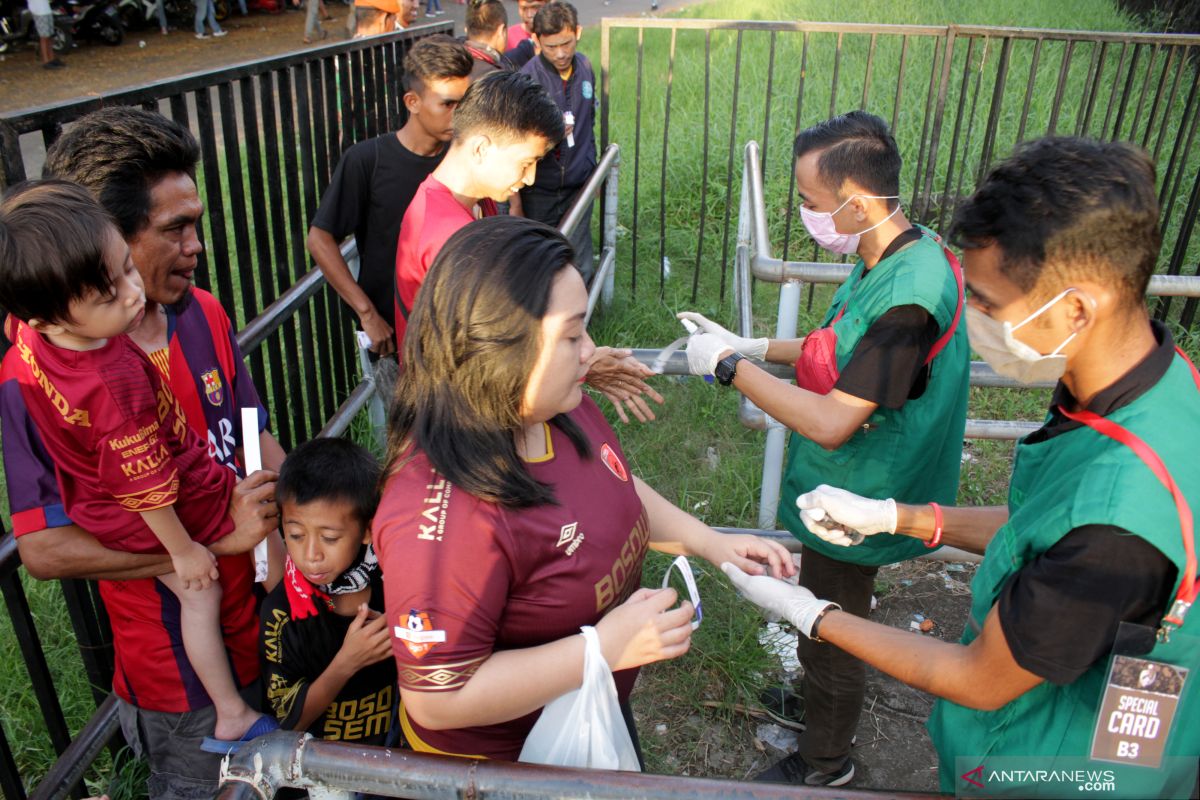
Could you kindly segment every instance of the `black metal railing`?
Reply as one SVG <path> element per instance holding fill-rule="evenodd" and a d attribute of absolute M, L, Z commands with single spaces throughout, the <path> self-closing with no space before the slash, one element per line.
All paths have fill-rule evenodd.
<path fill-rule="evenodd" d="M 414 41 L 429 34 L 452 32 L 451 23 L 436 23 L 401 32 L 345 42 L 207 72 L 196 73 L 98 97 L 90 97 L 0 116 L 0 188 L 41 171 L 36 156 L 72 121 L 97 108 L 110 105 L 138 105 L 161 112 L 187 126 L 198 138 L 203 159 L 196 180 L 206 211 L 202 234 L 206 246 L 196 273 L 197 285 L 217 295 L 238 330 L 309 272 L 312 264 L 304 244 L 309 222 L 341 154 L 350 144 L 400 127 L 404 120 L 401 81 L 403 56 Z M 287 449 L 314 436 L 359 381 L 353 346 L 353 316 L 332 290 L 322 285 L 299 309 L 295 316 L 244 352 L 279 439 Z"/>
<path fill-rule="evenodd" d="M 1159 272 L 1196 275 L 1200 243 L 1193 234 L 1200 211 L 1200 150 L 1195 141 L 1200 118 L 1200 36 L 1043 30 L 1019 28 L 623 18 L 603 20 L 601 34 L 601 142 L 620 141 L 626 149 L 627 175 L 622 184 L 622 219 L 632 220 L 623 259 L 630 265 L 629 289 L 636 294 L 648 280 L 663 293 L 667 272 L 662 261 L 692 265 L 691 296 L 694 302 L 702 284 L 724 300 L 732 275 L 737 188 L 742 174 L 741 146 L 751 138 L 761 143 L 771 241 L 784 260 L 826 260 L 798 224 L 791 147 L 796 131 L 837 113 L 862 107 L 890 122 L 905 160 L 901 193 L 910 219 L 944 230 L 961 198 L 970 193 L 989 166 L 1023 140 L 1054 133 L 1127 140 L 1146 148 L 1157 164 L 1164 239 Z M 1190 328 L 1195 322 L 1197 299 L 1156 301 L 1157 314 Z M 691 145 L 672 132 L 692 130 Z M 644 86 L 663 86 L 664 92 L 642 92 Z"/>

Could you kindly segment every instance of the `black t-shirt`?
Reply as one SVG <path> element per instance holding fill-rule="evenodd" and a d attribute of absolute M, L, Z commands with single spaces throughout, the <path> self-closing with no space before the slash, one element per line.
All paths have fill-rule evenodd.
<path fill-rule="evenodd" d="M 1069 684 L 1111 652 L 1120 621 L 1157 628 L 1179 575 L 1175 565 L 1158 548 L 1121 527 L 1092 524 L 1076 528 L 1010 578 L 998 598 L 999 622 L 1014 658 L 1021 667 L 1055 684 Z M 1174 357 L 1173 337 L 1161 323 L 1152 322 L 1158 345 L 1144 360 L 1094 398 L 1087 408 L 1103 417 L 1134 401 L 1163 377 Z M 1057 412 L 1058 406 L 1073 407 L 1074 400 L 1062 382 L 1055 391 L 1050 420 L 1025 440 L 1040 443 L 1080 426 Z"/>
<path fill-rule="evenodd" d="M 291 619 L 284 581 L 264 599 L 260 612 L 260 661 L 269 704 L 283 729 L 294 730 L 301 714 L 309 687 L 328 667 L 341 647 L 352 619 L 330 611 L 318 599 L 317 614 L 300 620 Z M 324 714 L 316 718 L 307 729 L 314 737 L 379 746 L 386 744 L 398 703 L 396 662 L 390 657 L 361 670 L 348 680 Z M 381 611 L 385 608 L 381 577 L 377 572 L 371 587 L 370 608 Z"/>
<path fill-rule="evenodd" d="M 354 145 L 344 153 L 323 196 L 312 225 L 329 233 L 336 241 L 354 233 L 358 244 L 361 268 L 357 281 L 382 317 L 394 326 L 394 293 L 396 249 L 403 216 L 420 183 L 440 164 L 446 149 L 434 156 L 420 156 L 407 149 L 393 132 Z"/>
<path fill-rule="evenodd" d="M 900 409 L 907 400 L 919 398 L 927 386 L 929 371 L 925 361 L 941 334 L 936 319 L 925 309 L 917 305 L 895 306 L 877 319 L 862 336 L 834 386 L 838 390 L 886 408 Z M 887 247 L 881 257 L 881 262 L 924 235 L 915 227 L 900 233 Z"/>

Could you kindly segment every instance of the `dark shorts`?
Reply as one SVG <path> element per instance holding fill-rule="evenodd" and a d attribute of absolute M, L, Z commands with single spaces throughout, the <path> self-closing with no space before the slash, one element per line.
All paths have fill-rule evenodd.
<path fill-rule="evenodd" d="M 144 710 L 118 699 L 118 711 L 122 732 L 134 753 L 148 762 L 151 774 L 147 782 L 149 800 L 209 800 L 216 792 L 222 757 L 201 751 L 200 744 L 204 737 L 211 736 L 215 728 L 216 712 L 213 706 L 182 713 L 172 713 Z M 260 707 L 260 685 L 257 681 L 240 694 L 254 708 Z"/>

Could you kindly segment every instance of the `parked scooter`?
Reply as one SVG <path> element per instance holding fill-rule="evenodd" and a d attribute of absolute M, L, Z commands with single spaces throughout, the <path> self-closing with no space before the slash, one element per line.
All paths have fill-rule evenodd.
<path fill-rule="evenodd" d="M 6 0 L 0 4 L 0 54 L 9 52 L 28 42 L 36 42 L 38 38 L 32 15 L 22 0 Z M 51 41 L 53 49 L 57 54 L 68 51 L 73 45 L 73 19 L 61 9 L 53 8 L 55 30 Z"/>
<path fill-rule="evenodd" d="M 72 33 L 76 39 L 84 38 L 98 40 L 113 47 L 122 43 L 124 36 L 124 29 L 114 0 L 52 0 L 51 4 L 57 13 L 61 6 L 72 19 Z"/>
<path fill-rule="evenodd" d="M 118 11 L 122 24 L 126 30 L 138 30 L 159 25 L 156 7 L 160 0 L 118 0 Z M 168 24 L 179 27 L 190 26 L 194 15 L 194 7 L 190 0 L 161 0 Z"/>

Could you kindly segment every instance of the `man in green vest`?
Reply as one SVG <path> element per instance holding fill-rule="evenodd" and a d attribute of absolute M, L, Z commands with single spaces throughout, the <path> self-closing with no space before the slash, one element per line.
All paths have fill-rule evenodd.
<path fill-rule="evenodd" d="M 959 480 L 969 374 L 969 354 L 965 326 L 959 324 L 963 304 L 960 272 L 933 233 L 908 222 L 898 203 L 901 156 L 886 124 L 878 117 L 856 110 L 800 132 L 794 146 L 796 182 L 805 226 L 818 244 L 834 253 L 857 256 L 855 267 L 833 298 L 821 327 L 802 340 L 742 339 L 695 313 L 680 314 L 701 329 L 688 342 L 689 367 L 694 374 L 714 374 L 723 385 L 732 385 L 791 431 L 779 515 L 783 524 L 805 544 L 800 570 L 802 583 L 854 614 L 866 617 L 878 567 L 926 552 L 922 543 L 905 536 L 877 535 L 852 550 L 831 544 L 808 532 L 797 515 L 796 498 L 828 482 L 868 496 L 888 496 L 910 501 L 954 502 Z M 804 726 L 797 751 L 758 777 L 762 780 L 829 786 L 845 785 L 855 774 L 849 751 L 863 706 L 865 665 L 836 647 L 803 639 L 798 649 L 803 667 Z M 777 379 L 743 356 L 796 366 L 796 384 Z"/>
<path fill-rule="evenodd" d="M 1112 797 L 1189 797 L 1195 785 L 1200 744 L 1200 622 L 1186 617 L 1197 591 L 1192 509 L 1200 506 L 1200 374 L 1176 346 L 1167 327 L 1150 319 L 1143 298 L 1160 246 L 1154 166 L 1145 153 L 1132 145 L 1050 137 L 1024 145 L 990 172 L 982 186 L 955 214 L 954 238 L 965 250 L 971 345 L 999 372 L 1024 382 L 1059 379 L 1044 425 L 1017 446 L 1007 507 L 946 509 L 871 499 L 824 485 L 796 501 L 811 532 L 847 547 L 855 540 L 844 528 L 866 533 L 865 543 L 890 532 L 985 554 L 973 584 L 971 616 L 959 645 L 867 622 L 802 587 L 746 576 L 728 565 L 722 567 L 748 598 L 789 618 L 806 637 L 818 637 L 915 687 L 940 696 L 928 725 L 940 762 L 941 789 L 947 793 L 1075 797 L 1085 784 Z"/>

